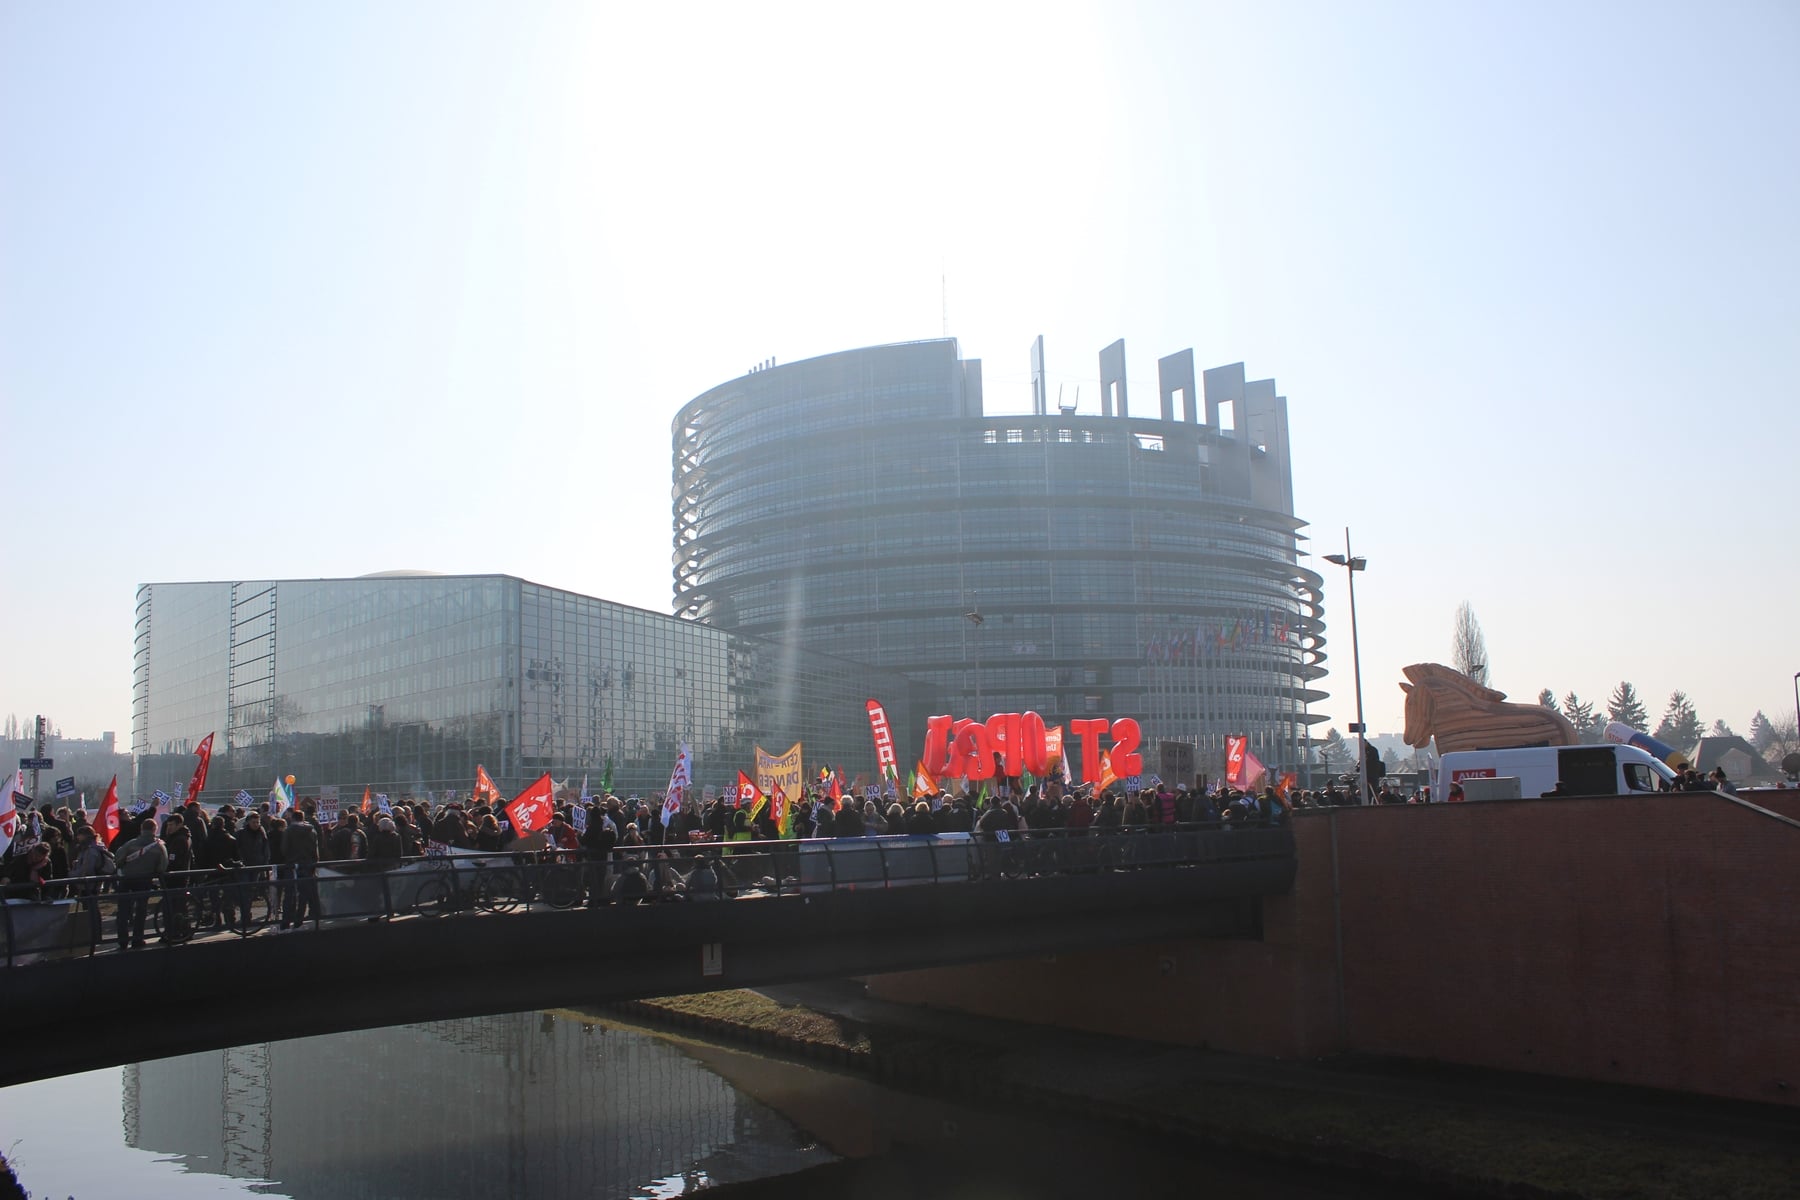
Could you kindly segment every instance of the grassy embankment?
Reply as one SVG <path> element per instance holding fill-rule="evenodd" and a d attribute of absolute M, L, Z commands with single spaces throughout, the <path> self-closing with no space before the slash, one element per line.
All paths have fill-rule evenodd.
<path fill-rule="evenodd" d="M 1198 1078 L 1120 1091 L 1117 1079 L 1084 1078 L 1080 1066 L 1046 1084 L 1041 1072 L 1020 1073 L 1000 1048 L 783 1005 L 752 991 L 730 991 L 621 1005 L 647 1022 L 672 1024 L 730 1041 L 748 1041 L 873 1074 L 893 1084 L 1088 1114 L 1240 1152 L 1359 1171 L 1471 1195 L 1669 1200 L 1719 1196 L 1733 1200 L 1791 1200 L 1800 1190 L 1800 1148 L 1634 1128 L 1602 1112 L 1580 1115 L 1406 1099 L 1389 1088 L 1360 1093 L 1340 1077 L 1320 1076 L 1321 1088 L 1256 1083 L 1242 1077 Z"/>

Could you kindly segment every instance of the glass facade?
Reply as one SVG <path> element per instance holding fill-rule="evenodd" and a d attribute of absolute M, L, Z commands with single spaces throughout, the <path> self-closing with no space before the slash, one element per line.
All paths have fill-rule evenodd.
<path fill-rule="evenodd" d="M 598 787 L 607 759 L 613 761 L 615 791 L 650 793 L 665 785 L 681 742 L 693 747 L 696 784 L 723 787 L 754 765 L 754 745 L 778 752 L 801 740 L 809 761 L 873 774 L 873 750 L 863 703 L 879 697 L 903 736 L 921 738 L 927 692 L 898 674 L 499 575 L 145 584 L 139 589 L 134 667 L 134 793 L 142 796 L 188 783 L 200 739 L 217 731 L 206 799 L 221 802 L 243 788 L 261 800 L 278 775 L 294 774 L 304 795 L 323 785 L 401 795 L 468 791 L 480 763 L 503 790 L 518 791 L 541 773 Z"/>
<path fill-rule="evenodd" d="M 1226 734 L 1247 733 L 1258 757 L 1273 767 L 1300 764 L 1325 656 L 1319 575 L 1297 563 L 1302 522 L 1293 517 L 1285 408 L 1271 381 L 1243 383 L 1241 367 L 1206 372 L 1208 414 L 1226 394 L 1239 430 L 1200 423 L 1190 381 L 1191 420 L 1060 414 L 989 416 L 983 413 L 979 363 L 960 360 L 954 340 L 866 348 L 761 370 L 711 390 L 687 404 L 674 420 L 675 609 L 684 617 L 718 627 L 797 643 L 896 669 L 941 691 L 960 716 L 1035 709 L 1054 722 L 1082 715 L 1132 716 L 1145 724 L 1146 741 L 1194 744 L 1201 770 L 1222 751 Z"/>

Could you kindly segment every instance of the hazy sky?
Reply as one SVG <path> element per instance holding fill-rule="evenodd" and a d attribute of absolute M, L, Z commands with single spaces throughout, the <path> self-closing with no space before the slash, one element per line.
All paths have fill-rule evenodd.
<path fill-rule="evenodd" d="M 1630 678 L 1656 718 L 1674 687 L 1743 731 L 1756 708 L 1791 713 L 1799 659 L 1795 460 L 1800 441 L 1800 8 L 1789 2 L 1701 4 L 778 5 L 457 4 L 453 3 L 0 5 L 0 400 L 10 480 L 1 607 L 0 713 L 49 713 L 73 736 L 129 730 L 133 595 L 139 581 L 352 575 L 393 568 L 506 573 L 667 612 L 670 598 L 670 420 L 680 403 L 758 362 L 950 333 L 984 363 L 989 409 L 1026 409 L 1029 342 L 1044 333 L 1052 378 L 1095 410 L 1098 348 L 1123 335 L 1134 391 L 1154 398 L 1155 358 L 1192 345 L 1202 367 L 1241 360 L 1289 397 L 1298 511 L 1328 553 L 1349 527 L 1370 568 L 1357 581 L 1365 699 L 1372 731 L 1399 729 L 1401 665 L 1449 658 L 1454 610 L 1466 598 L 1485 628 L 1496 686 L 1527 700 L 1545 686 L 1595 699 Z M 1354 720 L 1342 570 L 1330 576 L 1333 723 Z"/>

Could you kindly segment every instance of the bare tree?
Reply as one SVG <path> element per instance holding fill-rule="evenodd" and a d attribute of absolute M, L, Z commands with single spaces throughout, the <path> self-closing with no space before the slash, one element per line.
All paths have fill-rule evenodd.
<path fill-rule="evenodd" d="M 1481 686 L 1487 686 L 1490 674 L 1488 656 L 1483 633 L 1469 602 L 1465 601 L 1457 608 L 1453 644 L 1453 664 L 1457 670 Z"/>

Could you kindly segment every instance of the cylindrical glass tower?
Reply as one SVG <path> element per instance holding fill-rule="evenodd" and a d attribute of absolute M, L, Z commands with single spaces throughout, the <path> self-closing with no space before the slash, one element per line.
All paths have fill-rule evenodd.
<path fill-rule="evenodd" d="M 1158 743 L 1192 744 L 1196 771 L 1216 773 L 1226 734 L 1248 733 L 1254 753 L 1271 768 L 1299 767 L 1325 656 L 1319 574 L 1298 565 L 1284 401 L 1269 380 L 1245 382 L 1241 364 L 1205 372 L 1202 406 L 1189 351 L 1161 360 L 1162 417 L 1129 417 L 1121 343 L 1103 415 L 1046 412 L 1039 386 L 1035 414 L 985 416 L 979 360 L 961 360 L 954 339 L 869 347 L 755 371 L 694 398 L 674 418 L 674 592 L 677 615 L 898 670 L 941 689 L 959 716 L 1034 709 L 1054 723 L 1082 716 L 1134 717 L 1144 724 L 1146 763 L 1158 764 Z"/>

